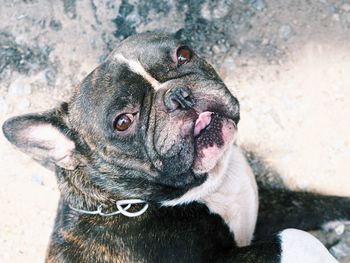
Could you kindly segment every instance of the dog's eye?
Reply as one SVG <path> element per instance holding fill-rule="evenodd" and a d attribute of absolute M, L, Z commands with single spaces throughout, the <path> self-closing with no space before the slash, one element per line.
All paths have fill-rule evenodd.
<path fill-rule="evenodd" d="M 178 65 L 183 65 L 187 63 L 191 60 L 192 56 L 192 51 L 186 46 L 183 46 L 179 47 L 176 53 L 177 57 L 177 61 Z"/>
<path fill-rule="evenodd" d="M 134 116 L 135 115 L 127 113 L 129 114 L 122 114 L 118 116 L 115 120 L 114 124 L 114 128 L 119 131 L 124 131 L 128 129 L 131 125 L 134 120 Z"/>

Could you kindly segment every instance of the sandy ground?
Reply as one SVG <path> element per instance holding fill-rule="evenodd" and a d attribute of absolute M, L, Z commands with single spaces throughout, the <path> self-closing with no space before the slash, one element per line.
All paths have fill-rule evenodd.
<path fill-rule="evenodd" d="M 70 0 L 54 1 L 36 0 L 18 1 L 0 0 L 0 122 L 10 116 L 49 109 L 68 97 L 72 88 L 90 71 L 97 66 L 119 41 L 133 33 L 154 30 L 173 32 L 189 40 L 191 46 L 210 61 L 220 73 L 226 83 L 240 99 L 242 110 L 239 142 L 247 151 L 256 175 L 268 179 L 276 176 L 290 188 L 310 190 L 327 194 L 350 196 L 350 178 L 348 170 L 350 166 L 350 2 L 338 0 L 283 1 L 273 0 L 209 1 L 205 0 L 189 1 L 134 1 Z M 52 227 L 59 194 L 53 174 L 46 170 L 12 147 L 0 136 L 1 159 L 0 194 L 0 262 L 40 262 L 44 260 L 46 247 Z M 350 233 L 346 232 L 332 240 L 332 251 L 344 262 L 350 262 Z"/>

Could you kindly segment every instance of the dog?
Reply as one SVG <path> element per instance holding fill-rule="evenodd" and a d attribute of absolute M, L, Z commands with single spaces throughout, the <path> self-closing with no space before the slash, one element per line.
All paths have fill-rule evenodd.
<path fill-rule="evenodd" d="M 70 100 L 47 112 L 23 115 L 11 118 L 3 124 L 4 135 L 12 143 L 46 167 L 55 170 L 61 195 L 54 228 L 47 255 L 47 262 L 255 262 L 309 262 L 337 262 L 318 240 L 306 232 L 294 228 L 307 230 L 317 228 L 329 220 L 350 218 L 350 198 L 320 196 L 316 194 L 264 188 L 259 190 L 251 169 L 235 141 L 240 114 L 238 101 L 225 85 L 213 68 L 187 45 L 170 35 L 157 33 L 144 33 L 130 37 L 119 44 L 104 62 L 94 70 L 76 87 Z"/>

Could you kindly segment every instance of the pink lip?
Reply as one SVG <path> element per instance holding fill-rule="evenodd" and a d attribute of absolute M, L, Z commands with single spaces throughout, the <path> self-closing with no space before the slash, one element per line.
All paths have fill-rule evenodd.
<path fill-rule="evenodd" d="M 204 129 L 210 124 L 212 117 L 213 112 L 205 111 L 207 112 L 204 112 L 200 113 L 196 121 L 194 131 L 194 136 L 197 137 L 203 129 Z"/>

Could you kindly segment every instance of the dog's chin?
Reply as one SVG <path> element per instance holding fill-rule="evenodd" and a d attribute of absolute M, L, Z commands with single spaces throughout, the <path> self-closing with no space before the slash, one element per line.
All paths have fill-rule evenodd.
<path fill-rule="evenodd" d="M 194 126 L 194 129 L 192 130 L 194 138 L 193 142 L 194 144 L 194 151 L 193 156 L 191 153 L 192 163 L 190 169 L 183 173 L 170 176 L 169 173 L 164 173 L 159 179 L 162 185 L 170 186 L 170 187 L 178 189 L 190 189 L 200 185 L 206 181 L 210 172 L 218 165 L 234 141 L 236 133 L 236 123 L 230 119 L 213 112 L 206 111 L 199 114 Z"/>
<path fill-rule="evenodd" d="M 232 120 L 222 117 L 215 113 L 211 113 L 209 121 L 208 119 L 209 113 L 203 113 L 204 117 L 200 115 L 196 123 L 195 132 L 195 158 L 192 167 L 193 172 L 196 174 L 203 174 L 208 172 L 212 170 L 225 153 L 229 146 L 234 142 L 236 133 L 236 124 Z M 200 126 L 199 129 L 196 130 L 197 126 Z M 199 123 L 204 121 L 204 124 Z"/>

